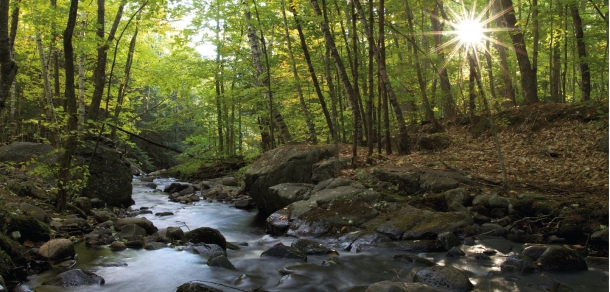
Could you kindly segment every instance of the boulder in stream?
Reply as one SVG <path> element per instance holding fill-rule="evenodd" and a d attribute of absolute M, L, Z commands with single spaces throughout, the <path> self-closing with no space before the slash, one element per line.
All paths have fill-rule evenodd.
<path fill-rule="evenodd" d="M 52 239 L 41 246 L 38 250 L 38 254 L 43 257 L 48 259 L 51 261 L 56 261 L 61 260 L 67 258 L 74 257 L 75 253 L 74 245 L 72 241 L 68 239 L 63 239 Z"/>
<path fill-rule="evenodd" d="M 85 285 L 104 285 L 105 281 L 103 278 L 91 272 L 86 271 L 79 269 L 75 269 L 73 270 L 69 270 L 53 277 L 47 281 L 43 282 L 43 285 L 49 285 L 56 286 L 69 287 Z"/>
<path fill-rule="evenodd" d="M 333 249 L 331 249 L 325 246 L 321 243 L 312 240 L 306 239 L 298 239 L 292 242 L 291 247 L 296 248 L 305 254 L 310 255 L 322 255 L 327 254 L 338 253 Z"/>
<path fill-rule="evenodd" d="M 383 282 L 372 283 L 364 292 L 436 292 L 445 291 L 427 285 L 422 283 L 393 282 L 389 281 L 381 281 Z"/>
<path fill-rule="evenodd" d="M 273 257 L 285 259 L 299 259 L 307 262 L 307 256 L 303 252 L 298 249 L 293 247 L 289 247 L 284 245 L 280 242 L 262 253 L 260 257 Z"/>
<path fill-rule="evenodd" d="M 431 267 L 427 267 L 420 270 L 414 275 L 413 280 L 415 282 L 419 282 L 424 283 L 433 287 L 448 291 L 462 292 L 463 291 L 471 291 L 474 286 L 463 272 L 450 266 L 435 266 Z"/>
<path fill-rule="evenodd" d="M 124 226 L 129 224 L 133 224 L 137 225 L 145 230 L 148 235 L 154 234 L 154 233 L 158 231 L 158 230 L 151 221 L 150 221 L 144 217 L 138 218 L 131 217 L 129 218 L 121 218 L 117 220 L 114 224 L 114 226 L 115 230 L 120 231 L 123 227 Z"/>
<path fill-rule="evenodd" d="M 184 236 L 184 241 L 190 242 L 194 244 L 201 243 L 211 244 L 215 244 L 226 250 L 227 246 L 226 240 L 224 236 L 217 230 L 213 228 L 207 227 L 200 227 L 185 233 Z"/>
<path fill-rule="evenodd" d="M 237 270 L 234 265 L 230 262 L 226 256 L 222 254 L 217 254 L 213 255 L 208 258 L 207 265 L 211 267 L 220 267 L 231 270 Z"/>
<path fill-rule="evenodd" d="M 549 271 L 581 271 L 589 269 L 585 260 L 577 251 L 561 246 L 550 246 L 538 259 L 537 261 L 540 265 L 542 270 Z"/>
<path fill-rule="evenodd" d="M 312 176 L 312 168 L 315 163 L 333 155 L 332 148 L 327 146 L 290 145 L 278 148 L 265 152 L 255 161 L 251 165 L 245 173 L 244 187 L 242 191 L 249 194 L 257 204 L 259 211 L 267 215 L 272 213 L 286 206 L 279 204 L 269 198 L 270 193 L 269 188 L 282 183 L 310 183 Z"/>
<path fill-rule="evenodd" d="M 524 255 L 509 255 L 506 259 L 501 265 L 501 271 L 507 273 L 529 273 L 534 272 L 538 270 L 536 263 L 528 257 Z"/>
<path fill-rule="evenodd" d="M 176 292 L 223 292 L 223 290 L 208 286 L 202 283 L 196 282 L 190 282 L 180 285 L 176 290 Z"/>

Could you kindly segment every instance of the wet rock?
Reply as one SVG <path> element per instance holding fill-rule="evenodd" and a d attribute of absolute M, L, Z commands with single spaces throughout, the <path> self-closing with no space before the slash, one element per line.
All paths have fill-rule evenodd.
<path fill-rule="evenodd" d="M 179 286 L 176 290 L 176 292 L 222 292 L 224 291 L 210 286 L 208 286 L 202 283 L 194 282 L 189 282 Z"/>
<path fill-rule="evenodd" d="M 187 188 L 180 191 L 178 191 L 179 196 L 183 196 L 191 194 L 195 192 L 195 190 L 193 186 L 189 185 Z"/>
<path fill-rule="evenodd" d="M 478 260 L 491 260 L 491 258 L 487 255 L 483 253 L 475 253 L 474 256 L 475 259 Z"/>
<path fill-rule="evenodd" d="M 115 241 L 110 244 L 110 249 L 113 251 L 121 251 L 126 249 L 127 248 L 126 245 L 118 241 Z"/>
<path fill-rule="evenodd" d="M 566 248 L 562 246 L 551 246 L 538 258 L 537 263 L 541 264 L 541 269 L 547 271 L 580 271 L 588 269 L 586 262 L 582 256 L 577 252 L 571 249 Z"/>
<path fill-rule="evenodd" d="M 143 217 L 139 218 L 135 218 L 131 217 L 133 218 L 121 218 L 116 221 L 114 226 L 116 230 L 121 231 L 122 227 L 129 224 L 133 224 L 137 225 L 145 230 L 148 235 L 153 234 L 158 231 L 158 230 L 151 221 Z"/>
<path fill-rule="evenodd" d="M 212 244 L 197 244 L 192 247 L 194 252 L 195 252 L 205 257 L 209 258 L 216 255 L 225 255 L 226 257 L 226 250 L 219 246 L 220 245 Z"/>
<path fill-rule="evenodd" d="M 332 156 L 333 152 L 331 147 L 325 146 L 290 145 L 288 146 L 280 147 L 264 153 L 255 161 L 251 165 L 245 173 L 245 183 L 243 192 L 248 193 L 256 203 L 260 211 L 265 214 L 270 214 L 285 206 L 275 206 L 273 201 L 268 200 L 269 192 L 269 187 L 283 183 L 310 183 L 311 181 L 313 164 L 321 160 Z"/>
<path fill-rule="evenodd" d="M 505 261 L 500 265 L 502 272 L 509 273 L 529 273 L 534 272 L 538 270 L 538 268 L 536 264 L 533 260 L 528 257 L 524 255 L 512 255 L 507 257 Z"/>
<path fill-rule="evenodd" d="M 236 178 L 234 177 L 223 177 L 221 180 L 222 184 L 226 186 L 238 186 L 238 182 Z"/>
<path fill-rule="evenodd" d="M 368 189 L 358 182 L 349 179 L 339 178 L 332 179 L 322 182 L 315 186 L 311 193 L 310 202 L 314 202 L 319 206 L 343 199 L 347 199 L 358 202 L 375 203 L 381 195 L 377 192 Z"/>
<path fill-rule="evenodd" d="M 273 257 L 285 259 L 297 259 L 307 261 L 307 256 L 297 248 L 291 247 L 286 246 L 281 243 L 278 243 L 261 254 L 261 257 Z"/>
<path fill-rule="evenodd" d="M 378 233 L 369 231 L 363 231 L 365 232 L 360 232 L 358 238 L 351 243 L 350 250 L 352 252 L 359 252 L 374 247 L 379 243 L 388 242 L 393 241 L 389 237 L 383 234 Z"/>
<path fill-rule="evenodd" d="M 128 265 L 127 263 L 123 262 L 103 262 L 105 263 L 101 263 L 100 266 L 105 267 L 127 267 Z"/>
<path fill-rule="evenodd" d="M 442 247 L 446 250 L 448 251 L 454 247 L 461 245 L 461 242 L 457 236 L 451 232 L 442 232 L 444 233 L 439 233 L 436 240 L 438 245 Z"/>
<path fill-rule="evenodd" d="M 91 272 L 80 270 L 82 269 L 75 269 L 67 271 L 55 276 L 48 280 L 42 283 L 45 285 L 58 286 L 67 287 L 71 287 L 85 285 L 104 285 L 105 281 L 103 278 Z"/>
<path fill-rule="evenodd" d="M 494 236 L 502 236 L 506 233 L 506 229 L 503 227 L 497 224 L 489 223 L 485 223 L 480 226 L 476 226 L 476 230 L 478 234 L 482 234 Z"/>
<path fill-rule="evenodd" d="M 149 183 L 144 184 L 144 187 L 148 188 L 153 189 L 153 190 L 157 188 L 157 184 L 156 184 L 152 182 L 147 182 Z"/>
<path fill-rule="evenodd" d="M 234 207 L 240 209 L 249 209 L 253 207 L 252 202 L 253 204 L 253 201 L 251 197 L 247 196 L 241 196 L 236 200 L 234 202 Z"/>
<path fill-rule="evenodd" d="M 280 236 L 284 234 L 289 229 L 290 225 L 289 216 L 290 216 L 290 212 L 288 208 L 284 208 L 275 212 L 268 217 L 267 217 L 266 221 L 267 233 L 276 236 Z"/>
<path fill-rule="evenodd" d="M 345 226 L 353 226 L 357 227 L 362 224 L 376 217 L 380 213 L 375 209 L 363 202 L 346 199 L 332 202 L 327 208 L 314 208 L 302 214 L 292 221 L 287 234 L 296 237 L 318 237 L 323 235 L 335 228 L 341 229 Z"/>
<path fill-rule="evenodd" d="M 409 194 L 416 193 L 420 192 L 420 181 L 419 183 L 420 175 L 416 172 L 405 171 L 405 170 L 401 168 L 390 167 L 374 168 L 373 173 L 379 180 L 392 183 L 398 185 L 399 189 L 404 191 Z"/>
<path fill-rule="evenodd" d="M 15 292 L 34 292 L 34 290 L 32 290 L 32 288 L 27 285 L 23 284 L 17 285 L 19 286 L 14 287 L 12 291 Z M 5 291 L 8 291 L 8 289 L 4 290 Z M 3 290 L 0 290 L 1 291 L 3 291 Z M 5 285 L 4 287 L 6 287 Z"/>
<path fill-rule="evenodd" d="M 42 245 L 38 250 L 38 254 L 43 257 L 48 259 L 51 261 L 56 261 L 61 260 L 67 258 L 73 258 L 75 254 L 74 243 L 68 239 L 51 239 L 51 240 Z"/>
<path fill-rule="evenodd" d="M 427 267 L 418 271 L 413 278 L 413 282 L 420 282 L 442 290 L 451 291 L 470 291 L 474 286 L 463 272 L 455 268 L 448 266 L 435 266 L 433 267 Z"/>
<path fill-rule="evenodd" d="M 146 237 L 147 233 L 146 230 L 139 226 L 134 224 L 127 224 L 122 227 L 120 232 L 117 235 L 119 238 L 129 240 L 133 240 L 142 239 L 145 235 Z"/>
<path fill-rule="evenodd" d="M 188 184 L 184 184 L 175 182 L 167 186 L 163 189 L 163 192 L 170 193 L 178 193 L 183 190 L 187 189 L 189 186 Z"/>
<path fill-rule="evenodd" d="M 429 267 L 437 265 L 433 262 L 424 258 L 410 254 L 398 254 L 393 256 L 393 259 L 408 263 L 410 264 L 423 265 Z"/>
<path fill-rule="evenodd" d="M 227 245 L 225 237 L 217 230 L 209 227 L 201 227 L 196 229 L 195 229 L 185 233 L 184 236 L 184 241 L 188 241 L 194 244 L 201 243 L 212 244 L 216 244 L 226 250 Z"/>
<path fill-rule="evenodd" d="M 166 243 L 161 242 L 157 242 L 153 241 L 154 242 L 146 242 L 144 246 L 144 249 L 147 250 L 157 250 L 168 247 Z"/>
<path fill-rule="evenodd" d="M 85 236 L 85 241 L 87 246 L 97 246 L 106 244 L 110 243 L 114 241 L 114 237 L 112 235 L 112 231 L 109 229 L 104 228 L 101 228 L 94 230 Z"/>
<path fill-rule="evenodd" d="M 312 240 L 304 239 L 298 239 L 292 242 L 291 247 L 295 248 L 299 250 L 303 253 L 309 255 L 319 255 L 337 253 L 334 249 L 331 249 L 318 242 Z"/>
<path fill-rule="evenodd" d="M 455 246 L 449 250 L 446 254 L 446 257 L 455 257 L 464 256 L 465 254 L 459 246 Z"/>
<path fill-rule="evenodd" d="M 335 160 L 337 159 L 331 159 L 323 161 L 314 164 L 312 168 L 312 174 L 311 181 L 314 183 L 318 183 L 325 180 L 338 177 L 341 170 L 347 166 L 347 161 L 341 159 Z"/>
<path fill-rule="evenodd" d="M 155 216 L 163 217 L 164 216 L 170 216 L 175 214 L 172 212 L 167 211 L 165 212 L 161 212 L 155 213 Z"/>
<path fill-rule="evenodd" d="M 605 228 L 605 229 L 594 232 L 591 236 L 591 240 L 596 241 L 602 241 L 606 243 L 606 245 L 609 241 L 609 228 Z"/>
<path fill-rule="evenodd" d="M 460 182 L 450 177 L 442 176 L 430 172 L 426 172 L 420 176 L 420 188 L 427 191 L 434 193 L 438 193 L 457 188 Z"/>
<path fill-rule="evenodd" d="M 168 227 L 165 232 L 165 237 L 173 241 L 178 240 L 182 240 L 184 237 L 184 231 L 179 227 Z"/>
<path fill-rule="evenodd" d="M 226 256 L 221 254 L 215 254 L 217 255 L 212 255 L 209 259 L 208 257 L 207 265 L 213 267 L 221 267 L 226 269 L 233 270 L 237 271 L 237 270 L 234 265 L 230 262 Z"/>
<path fill-rule="evenodd" d="M 20 203 L 19 205 L 19 209 L 25 214 L 27 214 L 40 221 L 45 223 L 49 223 L 51 220 L 47 213 L 42 208 L 32 205 L 28 203 Z"/>
<path fill-rule="evenodd" d="M 67 218 L 61 222 L 64 227 L 75 227 L 83 229 L 89 229 L 90 227 L 88 223 L 85 219 L 79 218 Z"/>
<path fill-rule="evenodd" d="M 428 252 L 441 251 L 444 249 L 438 246 L 436 240 L 401 240 L 399 241 L 383 242 L 375 245 L 379 247 L 390 248 L 403 251 L 424 252 Z"/>
<path fill-rule="evenodd" d="M 526 256 L 534 261 L 537 261 L 540 256 L 544 253 L 549 246 L 550 245 L 534 244 L 525 244 L 523 247 L 522 254 Z"/>
<path fill-rule="evenodd" d="M 128 248 L 137 249 L 141 249 L 145 247 L 146 243 L 142 240 L 130 240 L 125 243 L 125 246 Z"/>
<path fill-rule="evenodd" d="M 444 193 L 445 200 L 448 206 L 452 206 L 452 203 L 457 203 L 460 205 L 464 206 L 468 206 L 471 204 L 472 200 L 472 196 L 468 191 L 463 188 L 455 188 L 457 189 L 452 189 L 445 192 Z"/>
<path fill-rule="evenodd" d="M 574 290 L 568 286 L 557 281 L 549 277 L 543 275 L 530 280 L 525 284 L 529 287 L 539 290 L 551 292 L 570 292 Z"/>
<path fill-rule="evenodd" d="M 309 199 L 312 190 L 315 185 L 303 183 L 283 183 L 270 187 L 267 199 L 273 201 L 273 206 L 279 210 L 294 202 Z"/>
<path fill-rule="evenodd" d="M 383 282 L 372 283 L 364 292 L 402 292 L 400 291 L 409 292 L 437 292 L 444 291 L 427 285 L 422 283 L 411 283 L 401 282 L 381 281 Z"/>

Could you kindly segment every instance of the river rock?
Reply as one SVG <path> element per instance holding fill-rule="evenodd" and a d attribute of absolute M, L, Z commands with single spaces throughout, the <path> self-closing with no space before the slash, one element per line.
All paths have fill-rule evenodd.
<path fill-rule="evenodd" d="M 133 239 L 135 240 L 130 240 L 124 243 L 127 248 L 137 249 L 141 249 L 145 247 L 146 243 L 142 240 L 138 239 Z"/>
<path fill-rule="evenodd" d="M 163 190 L 163 192 L 170 193 L 178 193 L 183 190 L 188 188 L 189 186 L 188 184 L 184 184 L 175 182 L 173 183 L 172 183 L 168 186 L 166 186 Z"/>
<path fill-rule="evenodd" d="M 413 280 L 415 282 L 421 282 L 436 288 L 448 291 L 470 291 L 474 286 L 463 272 L 458 269 L 448 266 L 436 266 L 432 267 L 427 267 L 420 270 L 414 275 Z"/>
<path fill-rule="evenodd" d="M 91 213 L 95 220 L 99 223 L 104 222 L 110 220 L 114 220 L 116 219 L 116 215 L 108 211 L 104 210 L 92 210 Z"/>
<path fill-rule="evenodd" d="M 443 251 L 444 249 L 438 246 L 436 240 L 402 240 L 396 241 L 384 242 L 376 244 L 376 246 L 386 248 L 390 248 L 402 251 L 425 252 L 432 252 Z"/>
<path fill-rule="evenodd" d="M 318 237 L 323 235 L 335 228 L 341 228 L 344 226 L 353 226 L 357 227 L 362 224 L 376 217 L 380 213 L 365 202 L 352 200 L 346 198 L 341 200 L 335 201 L 330 204 L 325 208 L 320 207 L 314 208 L 302 214 L 292 221 L 287 234 L 296 237 Z"/>
<path fill-rule="evenodd" d="M 335 201 L 340 200 L 345 198 L 357 202 L 363 202 L 372 204 L 376 202 L 381 195 L 377 192 L 366 188 L 358 182 L 349 179 L 341 178 L 334 179 L 331 179 L 318 183 L 311 192 L 310 202 L 314 202 L 319 206 Z"/>
<path fill-rule="evenodd" d="M 42 208 L 32 205 L 28 203 L 20 203 L 19 205 L 19 209 L 24 213 L 29 215 L 38 220 L 45 223 L 49 223 L 51 219 L 46 212 Z"/>
<path fill-rule="evenodd" d="M 266 225 L 267 233 L 273 236 L 280 236 L 284 234 L 289 229 L 290 225 L 289 217 L 291 212 L 288 207 L 279 210 L 268 216 L 266 220 Z"/>
<path fill-rule="evenodd" d="M 129 218 L 121 218 L 116 221 L 114 225 L 115 229 L 115 230 L 119 231 L 123 228 L 122 227 L 129 224 L 133 224 L 137 225 L 145 230 L 148 235 L 154 234 L 154 233 L 158 231 L 158 230 L 151 221 L 150 221 L 144 217 L 139 218 L 131 217 Z"/>
<path fill-rule="evenodd" d="M 373 173 L 379 180 L 392 183 L 398 186 L 400 190 L 404 191 L 408 194 L 412 194 L 420 192 L 419 173 L 413 171 L 409 171 L 402 168 L 394 167 L 383 167 L 373 169 Z"/>
<path fill-rule="evenodd" d="M 411 264 L 419 265 L 423 265 L 429 267 L 437 265 L 433 262 L 429 260 L 415 255 L 409 254 L 398 254 L 393 256 L 393 259 Z"/>
<path fill-rule="evenodd" d="M 327 160 L 319 162 L 314 164 L 312 168 L 312 177 L 311 179 L 313 183 L 318 183 L 325 180 L 338 177 L 341 170 L 347 166 L 347 161 L 342 159 L 336 159 L 332 158 Z"/>
<path fill-rule="evenodd" d="M 104 285 L 105 281 L 103 278 L 91 272 L 80 270 L 82 269 L 75 269 L 67 271 L 55 276 L 48 280 L 42 283 L 45 285 L 49 285 L 56 286 L 69 287 L 85 285 Z"/>
<path fill-rule="evenodd" d="M 429 172 L 424 172 L 420 177 L 420 189 L 428 191 L 434 193 L 440 193 L 449 190 L 457 188 L 460 182 L 450 177 L 439 175 L 437 173 Z"/>
<path fill-rule="evenodd" d="M 538 244 L 529 245 L 531 244 L 524 244 L 522 254 L 526 256 L 534 261 L 537 261 L 540 256 L 546 251 L 549 246 L 548 245 Z"/>
<path fill-rule="evenodd" d="M 511 273 L 529 273 L 534 272 L 538 270 L 538 268 L 536 264 L 533 260 L 528 257 L 524 255 L 509 255 L 506 259 L 500 266 L 502 272 Z"/>
<path fill-rule="evenodd" d="M 127 207 L 135 203 L 131 197 L 132 191 L 132 177 L 130 164 L 122 153 L 114 149 L 114 143 L 109 139 L 99 138 L 103 140 L 98 143 L 94 154 L 93 152 L 96 146 L 97 136 L 92 137 L 85 137 L 83 146 L 79 147 L 76 159 L 85 165 L 89 165 L 89 175 L 86 186 L 82 192 L 82 196 L 92 198 L 96 198 L 100 199 L 109 206 L 123 207 Z"/>
<path fill-rule="evenodd" d="M 473 198 L 472 196 L 466 189 L 462 188 L 457 188 L 455 189 L 449 190 L 444 192 L 444 195 L 447 206 L 451 206 L 454 202 L 462 206 L 469 206 L 472 202 Z"/>
<path fill-rule="evenodd" d="M 571 249 L 566 248 L 562 246 L 551 246 L 538 258 L 537 263 L 540 264 L 542 270 L 549 271 L 580 271 L 588 269 L 585 259 L 577 252 Z"/>
<path fill-rule="evenodd" d="M 307 262 L 307 256 L 297 248 L 285 246 L 280 242 L 262 253 L 260 257 L 273 257 L 285 259 L 299 259 Z"/>
<path fill-rule="evenodd" d="M 216 244 L 204 244 L 200 243 L 198 244 L 197 244 L 192 247 L 193 251 L 205 257 L 209 258 L 216 255 L 227 255 L 226 250 Z"/>
<path fill-rule="evenodd" d="M 311 191 L 314 186 L 313 184 L 299 183 L 285 183 L 276 185 L 269 188 L 269 192 L 268 199 L 273 201 L 278 210 L 285 207 L 290 204 L 297 201 L 306 200 L 311 196 Z"/>
<path fill-rule="evenodd" d="M 605 229 L 594 232 L 591 236 L 591 240 L 596 241 L 602 241 L 606 243 L 606 245 L 609 241 L 609 228 L 605 228 Z"/>
<path fill-rule="evenodd" d="M 369 285 L 365 292 L 402 292 L 400 291 L 409 292 L 439 292 L 444 291 L 427 285 L 422 283 L 393 282 L 389 281 L 382 281 Z"/>
<path fill-rule="evenodd" d="M 446 250 L 448 251 L 452 249 L 454 247 L 461 245 L 461 241 L 459 239 L 454 233 L 450 232 L 442 232 L 444 233 L 439 233 L 436 240 L 437 240 L 437 245 L 441 246 L 442 247 Z"/>
<path fill-rule="evenodd" d="M 539 290 L 553 292 L 570 292 L 574 290 L 568 286 L 557 281 L 549 277 L 543 275 L 532 279 L 528 281 L 526 285 L 529 287 Z"/>
<path fill-rule="evenodd" d="M 187 188 L 182 190 L 178 192 L 179 196 L 183 196 L 193 194 L 195 191 L 194 187 L 191 185 L 190 184 Z"/>
<path fill-rule="evenodd" d="M 352 252 L 359 252 L 375 247 L 378 243 L 389 242 L 393 240 L 386 235 L 371 231 L 358 232 L 358 238 L 351 243 L 348 250 Z"/>
<path fill-rule="evenodd" d="M 34 290 L 32 290 L 32 288 L 27 285 L 23 284 L 20 284 L 13 288 L 12 292 L 34 292 Z M 7 291 L 8 291 L 8 289 L 4 290 Z M 2 291 L 1 289 L 0 291 Z"/>
<path fill-rule="evenodd" d="M 312 169 L 313 164 L 332 155 L 332 148 L 325 146 L 290 145 L 278 148 L 265 152 L 256 160 L 251 165 L 245 173 L 245 184 L 242 192 L 248 193 L 253 199 L 262 213 L 268 215 L 286 206 L 279 206 L 269 199 L 270 192 L 269 187 L 284 183 L 311 183 Z"/>
<path fill-rule="evenodd" d="M 482 234 L 494 236 L 502 236 L 506 233 L 506 229 L 500 225 L 492 223 L 485 223 L 480 226 L 477 225 L 475 228 L 477 234 Z"/>
<path fill-rule="evenodd" d="M 68 239 L 51 239 L 51 240 L 42 245 L 38 250 L 38 254 L 43 257 L 48 259 L 51 261 L 56 261 L 64 259 L 70 257 L 74 257 L 75 253 L 74 245 L 72 241 Z"/>
<path fill-rule="evenodd" d="M 465 253 L 459 246 L 455 246 L 449 250 L 446 254 L 446 257 L 455 257 L 464 256 L 465 254 Z"/>
<path fill-rule="evenodd" d="M 234 177 L 224 177 L 221 179 L 221 183 L 225 186 L 237 186 L 238 184 L 238 182 L 236 178 Z"/>
<path fill-rule="evenodd" d="M 325 246 L 321 243 L 312 240 L 306 239 L 298 239 L 292 242 L 291 247 L 295 248 L 299 250 L 303 253 L 309 255 L 320 255 L 327 254 L 336 253 L 336 251 Z"/>
<path fill-rule="evenodd" d="M 127 224 L 122 227 L 120 232 L 117 234 L 119 238 L 127 240 L 140 240 L 144 238 L 147 234 L 146 230 L 139 226 L 134 224 Z"/>
<path fill-rule="evenodd" d="M 179 227 L 167 227 L 167 228 L 165 231 L 165 237 L 172 241 L 178 240 L 182 240 L 184 237 L 184 231 Z"/>
<path fill-rule="evenodd" d="M 126 249 L 127 248 L 126 245 L 118 241 L 115 241 L 111 243 L 110 246 L 109 246 L 112 251 L 121 251 Z"/>
<path fill-rule="evenodd" d="M 221 254 L 217 254 L 213 255 L 208 258 L 207 265 L 211 267 L 221 267 L 226 269 L 233 270 L 237 271 L 237 270 L 234 265 L 230 262 L 226 256 Z"/>
<path fill-rule="evenodd" d="M 211 287 L 199 282 L 189 282 L 179 286 L 176 290 L 176 292 L 223 292 L 223 290 Z"/>
<path fill-rule="evenodd" d="M 217 230 L 209 227 L 200 227 L 185 233 L 184 236 L 184 241 L 188 241 L 194 244 L 200 243 L 213 244 L 219 245 L 221 247 L 226 250 L 227 245 L 225 237 Z"/>
<path fill-rule="evenodd" d="M 144 184 L 144 187 L 146 187 L 154 190 L 155 189 L 157 188 L 157 184 L 156 184 L 152 182 L 147 182 L 149 183 Z"/>

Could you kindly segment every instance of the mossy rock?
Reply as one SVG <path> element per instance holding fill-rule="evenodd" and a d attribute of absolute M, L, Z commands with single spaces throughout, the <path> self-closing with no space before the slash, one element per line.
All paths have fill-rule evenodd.
<path fill-rule="evenodd" d="M 540 200 L 533 198 L 525 198 L 514 201 L 516 202 L 513 205 L 514 209 L 518 212 L 519 215 L 526 217 L 534 217 L 544 215 L 548 215 L 555 214 L 559 209 L 559 203 L 555 201 L 549 200 Z"/>
<path fill-rule="evenodd" d="M 40 241 L 48 241 L 50 238 L 50 234 L 51 230 L 49 226 L 33 218 L 26 216 L 22 215 L 13 216 L 8 218 L 7 227 L 7 234 L 15 231 L 19 231 L 21 235 L 20 241 L 21 243 L 28 239 L 35 242 Z"/>
<path fill-rule="evenodd" d="M 29 255 L 24 247 L 17 242 L 11 239 L 7 236 L 1 233 L 0 234 L 0 250 L 4 251 L 8 255 L 14 260 L 12 261 L 17 261 L 20 263 L 29 261 L 31 257 Z"/>

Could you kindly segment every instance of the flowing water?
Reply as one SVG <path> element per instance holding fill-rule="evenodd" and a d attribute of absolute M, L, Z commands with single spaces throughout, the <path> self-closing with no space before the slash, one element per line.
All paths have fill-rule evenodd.
<path fill-rule="evenodd" d="M 174 216 L 158 217 L 152 214 L 140 215 L 150 219 L 160 230 L 169 226 L 181 226 L 184 231 L 200 227 L 210 227 L 218 229 L 229 241 L 240 246 L 240 250 L 227 250 L 228 257 L 238 271 L 206 266 L 207 259 L 197 254 L 177 248 L 166 248 L 152 251 L 128 249 L 120 252 L 113 252 L 106 248 L 96 249 L 88 248 L 82 243 L 76 244 L 77 262 L 74 267 L 94 272 L 105 279 L 105 285 L 98 285 L 67 288 L 40 285 L 46 280 L 60 271 L 54 270 L 30 278 L 26 284 L 38 292 L 53 291 L 173 291 L 181 284 L 191 281 L 199 281 L 226 291 L 245 291 L 261 288 L 271 291 L 362 291 L 372 283 L 386 280 L 399 281 L 411 281 L 416 265 L 391 259 L 393 255 L 405 253 L 397 250 L 377 249 L 359 253 L 339 251 L 340 255 L 334 257 L 335 264 L 322 264 L 330 256 L 308 256 L 307 262 L 260 257 L 261 253 L 278 242 L 289 245 L 295 238 L 287 237 L 273 237 L 265 235 L 263 221 L 257 217 L 257 212 L 237 209 L 222 203 L 209 203 L 203 201 L 188 205 L 168 201 L 167 194 L 146 189 L 138 179 L 134 179 L 133 199 L 137 203 L 131 208 L 150 207 L 153 213 L 172 211 Z M 443 265 L 450 265 L 464 271 L 478 291 L 540 291 L 526 287 L 527 282 L 541 274 L 535 273 L 531 275 L 503 274 L 499 272 L 499 266 L 510 251 L 519 251 L 521 246 L 499 238 L 482 236 L 475 246 L 462 246 L 463 251 L 471 255 L 487 249 L 494 249 L 499 252 L 488 260 L 477 260 L 472 256 L 446 258 L 443 253 L 412 253 Z M 589 271 L 573 273 L 542 273 L 569 286 L 576 291 L 608 291 L 608 263 L 589 267 Z M 128 267 L 102 267 L 103 262 L 126 262 Z M 171 179 L 156 179 L 160 189 L 174 181 Z"/>

